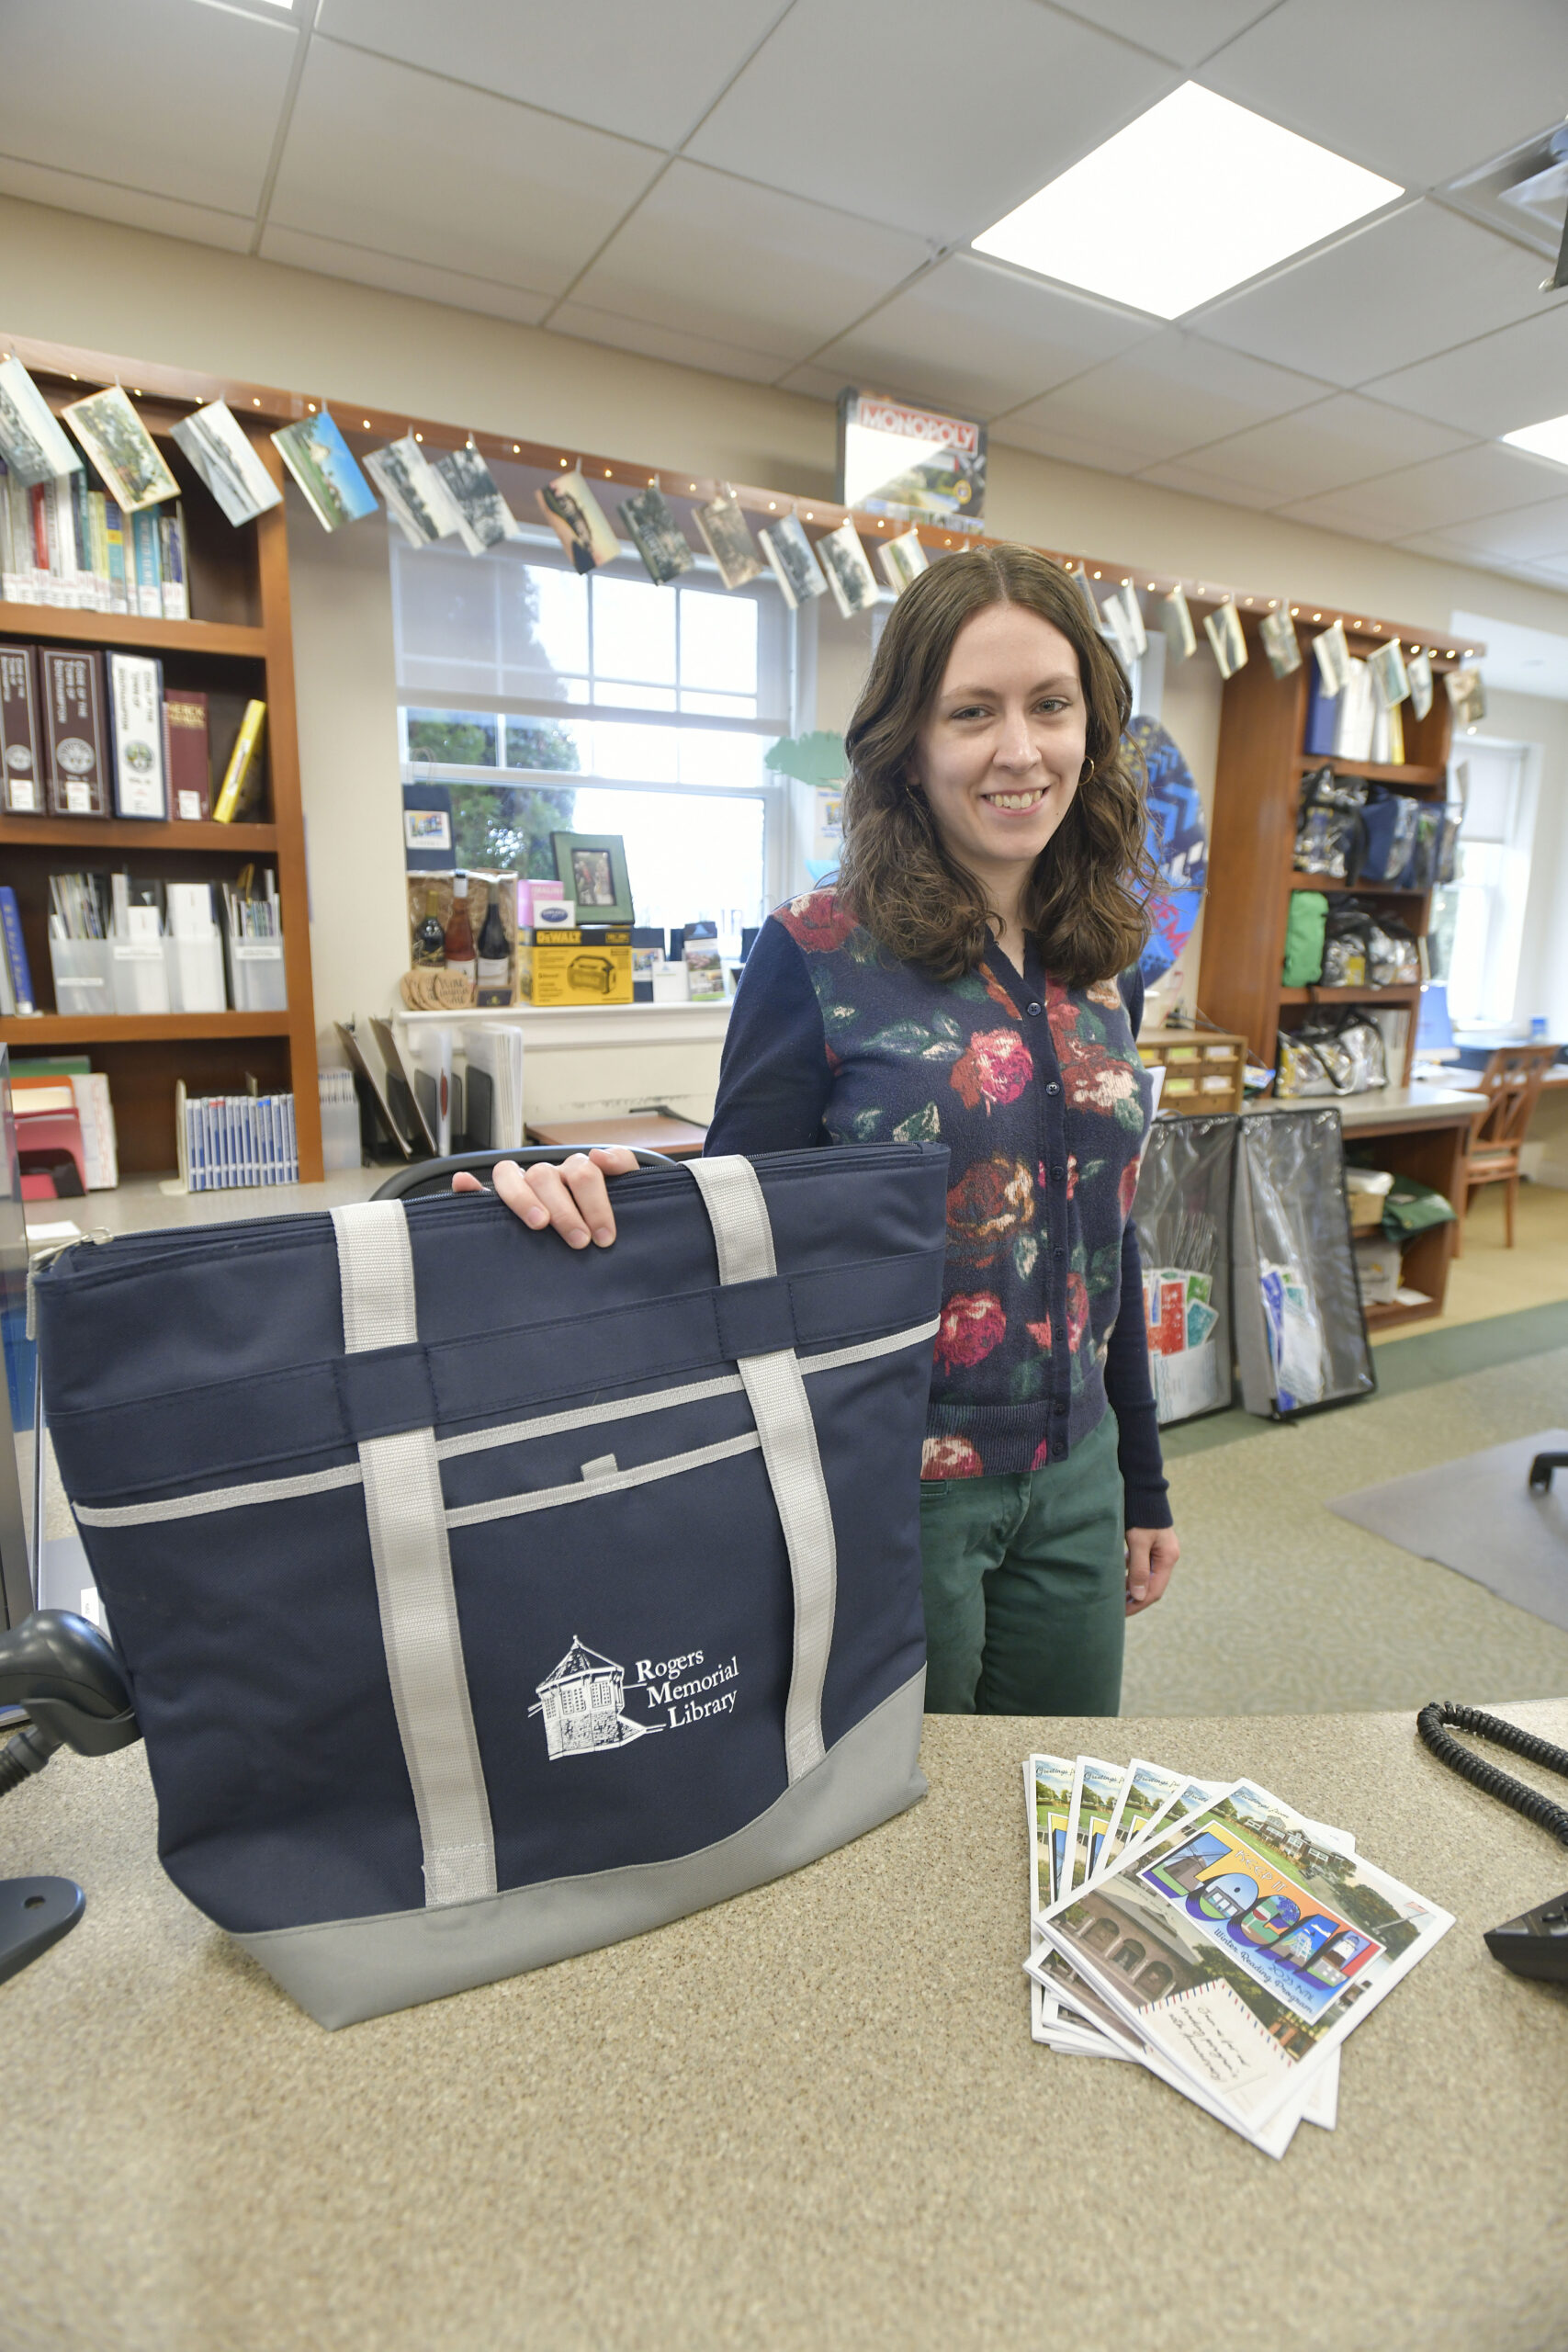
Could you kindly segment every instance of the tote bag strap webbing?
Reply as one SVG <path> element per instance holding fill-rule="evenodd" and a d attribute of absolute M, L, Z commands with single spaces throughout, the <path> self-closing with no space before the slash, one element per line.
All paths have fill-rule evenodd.
<path fill-rule="evenodd" d="M 836 1600 L 836 1543 L 831 1507 L 801 1370 L 793 1347 L 738 1359 L 738 1367 L 750 1401 L 788 1553 L 795 1599 L 794 1649 L 784 1725 L 787 1773 L 792 1785 L 826 1756 L 821 1724 L 823 1689 L 832 1643 Z M 750 1162 L 737 1155 L 686 1162 L 698 1186 L 712 1225 L 722 1284 L 773 1279 L 777 1273 L 771 1223 L 759 1179 Z"/>
<path fill-rule="evenodd" d="M 492 1894 L 497 1885 L 491 1818 L 472 1715 L 457 1614 L 434 1430 L 426 1428 L 362 1441 L 358 1447 L 382 1632 L 392 1697 L 422 1837 L 427 1907 Z M 414 1344 L 418 1338 L 412 1252 L 403 1204 L 392 1199 L 334 1208 L 345 1350 L 348 1353 Z"/>

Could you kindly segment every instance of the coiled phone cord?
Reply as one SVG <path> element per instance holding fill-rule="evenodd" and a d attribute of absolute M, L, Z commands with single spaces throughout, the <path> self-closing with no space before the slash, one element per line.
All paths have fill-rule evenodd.
<path fill-rule="evenodd" d="M 1541 1767 L 1568 1778 L 1568 1751 L 1504 1721 L 1477 1710 L 1445 1702 L 1432 1702 L 1417 1714 L 1417 1734 L 1438 1759 L 1478 1788 L 1513 1808 L 1568 1848 L 1568 1809 L 1490 1763 L 1450 1736 L 1444 1725 L 1451 1725 L 1504 1747 Z"/>

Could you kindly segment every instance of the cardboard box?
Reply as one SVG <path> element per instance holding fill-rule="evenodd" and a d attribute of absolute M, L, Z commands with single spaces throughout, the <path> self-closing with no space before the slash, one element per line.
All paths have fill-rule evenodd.
<path fill-rule="evenodd" d="M 519 955 L 521 993 L 525 1001 L 536 1005 L 630 1004 L 633 1001 L 632 935 L 629 929 L 595 926 L 563 932 L 534 928 L 525 931 Z"/>

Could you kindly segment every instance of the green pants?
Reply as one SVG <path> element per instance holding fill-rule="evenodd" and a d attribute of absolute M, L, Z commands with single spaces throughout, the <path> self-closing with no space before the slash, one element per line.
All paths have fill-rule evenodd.
<path fill-rule="evenodd" d="M 920 1509 L 924 1602 L 928 1646 L 927 1712 L 1031 1715 L 1112 1715 L 1119 1709 L 1125 1619 L 1125 1547 L 1115 1418 L 1108 1408 L 1101 1423 L 1061 1462 L 1029 1474 L 922 1482 Z"/>

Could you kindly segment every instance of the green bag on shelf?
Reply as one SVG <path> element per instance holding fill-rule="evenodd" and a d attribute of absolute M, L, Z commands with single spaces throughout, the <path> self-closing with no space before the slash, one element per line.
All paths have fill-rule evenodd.
<path fill-rule="evenodd" d="M 1328 897 L 1316 890 L 1295 890 L 1291 894 L 1281 978 L 1285 987 L 1303 987 L 1317 983 L 1322 975 L 1328 910 Z"/>
<path fill-rule="evenodd" d="M 1396 1175 L 1384 1201 L 1382 1228 L 1386 1238 L 1397 1242 L 1441 1223 L 1456 1220 L 1456 1212 L 1445 1196 L 1436 1190 L 1406 1177 Z"/>

